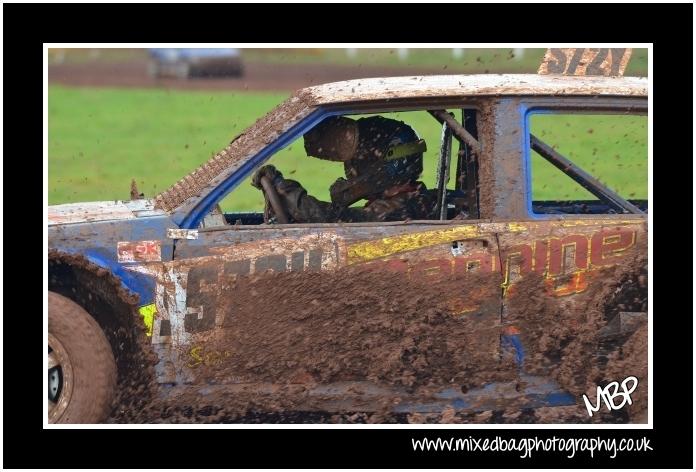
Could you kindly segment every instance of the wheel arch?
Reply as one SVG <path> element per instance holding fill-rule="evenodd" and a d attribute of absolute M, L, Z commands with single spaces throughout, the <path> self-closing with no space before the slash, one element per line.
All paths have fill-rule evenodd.
<path fill-rule="evenodd" d="M 152 384 L 156 357 L 148 338 L 143 320 L 138 311 L 139 296 L 126 288 L 112 271 L 80 255 L 51 250 L 48 257 L 48 290 L 58 293 L 68 298 L 85 309 L 100 326 L 111 346 L 117 367 L 118 377 L 118 387 L 117 402 L 132 401 L 130 391 L 134 387 L 146 387 Z"/>

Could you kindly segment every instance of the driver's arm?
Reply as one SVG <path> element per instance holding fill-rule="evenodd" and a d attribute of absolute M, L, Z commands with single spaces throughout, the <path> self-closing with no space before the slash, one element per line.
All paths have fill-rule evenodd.
<path fill-rule="evenodd" d="M 274 184 L 277 190 L 279 195 L 284 201 L 287 211 L 294 220 L 299 223 L 313 223 L 332 222 L 336 220 L 334 211 L 332 207 L 331 203 L 321 201 L 312 196 L 308 195 L 306 190 L 297 181 L 286 179 L 282 179 Z"/>
<path fill-rule="evenodd" d="M 261 189 L 260 181 L 261 177 L 265 176 L 269 177 L 283 202 L 289 215 L 298 223 L 312 223 L 333 222 L 337 220 L 336 212 L 331 203 L 321 201 L 309 195 L 299 182 L 292 180 L 283 178 L 282 174 L 272 166 L 268 165 L 261 168 L 257 173 L 252 180 L 252 185 Z"/>

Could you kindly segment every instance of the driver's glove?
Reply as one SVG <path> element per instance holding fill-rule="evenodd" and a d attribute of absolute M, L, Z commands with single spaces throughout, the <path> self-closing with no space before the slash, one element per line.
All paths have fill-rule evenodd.
<path fill-rule="evenodd" d="M 251 184 L 258 189 L 262 189 L 261 178 L 265 176 L 269 178 L 272 182 L 274 186 L 277 186 L 283 179 L 282 173 L 276 169 L 273 165 L 267 165 L 262 167 L 256 172 L 252 178 Z"/>

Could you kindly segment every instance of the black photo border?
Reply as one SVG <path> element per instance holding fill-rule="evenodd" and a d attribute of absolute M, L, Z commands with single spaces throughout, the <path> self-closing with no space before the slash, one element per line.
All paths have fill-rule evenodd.
<path fill-rule="evenodd" d="M 4 183 L 3 414 L 4 467 L 73 468 L 108 468 L 367 467 L 414 467 L 510 468 L 515 467 L 692 468 L 692 375 L 685 379 L 683 372 L 693 373 L 692 313 L 679 300 L 689 279 L 678 271 L 687 263 L 685 218 L 669 221 L 670 205 L 679 200 L 680 213 L 691 192 L 691 157 L 684 157 L 684 137 L 693 136 L 689 112 L 692 101 L 692 5 L 626 4 L 514 4 L 443 4 L 339 4 L 335 5 L 299 4 L 3 4 Z M 650 207 L 655 217 L 653 272 L 654 284 L 653 430 L 496 429 L 345 429 L 107 429 L 43 430 L 38 397 L 41 389 L 32 369 L 43 362 L 41 336 L 43 244 L 42 197 L 41 191 L 43 143 L 42 101 L 43 43 L 240 42 L 357 42 L 373 43 L 418 42 L 536 43 L 559 42 L 653 43 L 654 50 L 654 197 Z M 411 440 L 425 437 L 493 438 L 496 434 L 508 438 L 555 437 L 649 438 L 652 452 L 621 454 L 613 459 L 603 454 L 579 454 L 569 460 L 564 453 L 535 453 L 531 459 L 521 459 L 517 453 L 414 452 Z M 322 26 L 321 19 L 335 18 L 331 27 Z"/>

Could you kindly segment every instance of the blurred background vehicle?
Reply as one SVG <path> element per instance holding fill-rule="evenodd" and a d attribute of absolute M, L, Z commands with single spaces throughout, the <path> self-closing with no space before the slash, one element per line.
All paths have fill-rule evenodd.
<path fill-rule="evenodd" d="M 243 75 L 243 68 L 240 51 L 236 48 L 152 48 L 148 50 L 151 59 L 148 65 L 148 71 L 150 76 L 158 78 L 171 77 L 183 79 L 198 77 L 239 77 Z"/>

